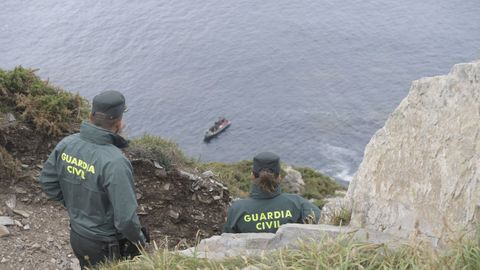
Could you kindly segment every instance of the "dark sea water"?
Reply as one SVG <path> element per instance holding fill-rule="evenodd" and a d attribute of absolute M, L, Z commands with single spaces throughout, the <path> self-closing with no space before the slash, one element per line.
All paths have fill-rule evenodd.
<path fill-rule="evenodd" d="M 206 161 L 230 162 L 252 158 L 256 153 L 266 150 L 277 152 L 286 163 L 309 166 L 341 179 L 349 180 L 361 161 L 366 144 L 408 92 L 411 81 L 426 76 L 446 74 L 454 64 L 480 59 L 480 0 L 383 0 L 331 0 L 203 1 L 52 0 L 42 1 L 1 0 L 0 5 L 0 69 L 10 69 L 17 65 L 39 68 L 38 74 L 56 85 L 91 98 L 98 92 L 108 89 L 120 90 L 126 95 L 130 109 L 126 116 L 129 136 L 135 136 L 150 133 L 174 140 L 190 156 Z M 234 122 L 227 131 L 207 144 L 202 141 L 204 131 L 221 115 Z"/>

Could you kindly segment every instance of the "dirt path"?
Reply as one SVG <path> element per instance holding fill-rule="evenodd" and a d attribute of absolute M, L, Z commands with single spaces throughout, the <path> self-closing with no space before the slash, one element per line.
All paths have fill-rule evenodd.
<path fill-rule="evenodd" d="M 73 254 L 69 242 L 68 215 L 61 205 L 51 202 L 39 203 L 35 205 L 28 205 L 18 201 L 15 209 L 24 211 L 27 217 L 14 213 L 10 216 L 17 224 L 7 227 L 11 234 L 0 238 L 0 269 L 22 269 L 27 270 L 32 269 L 79 269 L 78 261 Z M 3 206 L 6 200 L 12 196 L 4 194 L 0 198 L 0 202 Z M 6 205 L 0 212 L 0 216 L 9 216 Z"/>

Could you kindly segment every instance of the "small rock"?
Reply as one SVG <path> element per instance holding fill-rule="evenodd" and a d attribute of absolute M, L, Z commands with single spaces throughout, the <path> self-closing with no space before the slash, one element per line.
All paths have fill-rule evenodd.
<path fill-rule="evenodd" d="M 0 263 L 4 263 L 8 261 L 6 258 L 2 257 L 2 261 L 1 259 Z"/>
<path fill-rule="evenodd" d="M 14 220 L 15 225 L 19 227 L 23 227 L 23 225 L 20 221 L 16 220 Z"/>
<path fill-rule="evenodd" d="M 196 211 L 192 216 L 193 219 L 198 220 L 204 220 L 205 218 L 204 212 L 203 214 L 201 211 Z"/>
<path fill-rule="evenodd" d="M 140 204 L 137 214 L 140 215 L 147 215 L 147 213 L 143 204 Z"/>
<path fill-rule="evenodd" d="M 176 220 L 179 219 L 180 215 L 181 214 L 173 210 L 170 210 L 168 214 L 169 214 L 170 217 Z"/>
<path fill-rule="evenodd" d="M 34 249 L 40 249 L 41 245 L 40 247 L 40 244 L 36 243 L 32 245 L 31 248 Z"/>
<path fill-rule="evenodd" d="M 189 178 L 192 181 L 196 181 L 198 177 L 197 177 L 194 175 L 184 171 L 180 170 L 179 171 L 179 172 L 181 176 Z"/>
<path fill-rule="evenodd" d="M 165 169 L 156 161 L 154 161 L 154 164 L 155 168 L 160 169 Z"/>
<path fill-rule="evenodd" d="M 43 166 L 41 165 L 36 165 L 37 168 L 42 169 L 43 169 Z"/>
<path fill-rule="evenodd" d="M 0 225 L 0 238 L 6 236 L 8 236 L 10 233 L 8 229 L 6 229 L 8 228 L 2 225 Z"/>
<path fill-rule="evenodd" d="M 202 176 L 206 178 L 213 177 L 215 176 L 213 172 L 209 170 L 210 171 L 206 171 L 202 173 Z"/>
<path fill-rule="evenodd" d="M 27 169 L 25 168 L 29 168 L 29 165 L 25 164 L 21 164 L 21 167 Z"/>
<path fill-rule="evenodd" d="M 15 187 L 15 192 L 18 194 L 26 194 L 27 192 L 24 188 L 20 187 Z"/>
<path fill-rule="evenodd" d="M 11 217 L 5 216 L 0 216 L 0 225 L 6 226 L 7 225 L 15 225 L 14 221 Z"/>
<path fill-rule="evenodd" d="M 219 200 L 223 197 L 221 196 L 213 196 L 213 199 L 215 200 Z"/>
<path fill-rule="evenodd" d="M 213 200 L 213 198 L 211 198 L 207 195 L 208 196 L 203 196 L 197 195 L 197 197 L 198 201 L 199 201 L 205 204 L 210 204 Z M 202 198 L 205 197 L 207 198 Z"/>
<path fill-rule="evenodd" d="M 142 198 L 142 194 L 140 193 L 136 193 L 136 199 L 139 200 Z"/>
<path fill-rule="evenodd" d="M 26 230 L 30 230 L 30 225 L 28 224 L 24 226 L 23 229 Z"/>
<path fill-rule="evenodd" d="M 54 264 L 58 263 L 57 262 L 55 258 L 51 258 L 50 262 Z"/>
<path fill-rule="evenodd" d="M 161 178 L 165 178 L 167 175 L 166 171 L 164 170 L 166 169 L 160 169 L 155 171 L 155 175 Z"/>
<path fill-rule="evenodd" d="M 9 122 L 15 122 L 16 120 L 15 116 L 11 113 L 7 113 L 6 116 L 6 120 Z"/>
<path fill-rule="evenodd" d="M 13 210 L 16 206 L 16 196 L 17 195 L 13 194 L 11 195 L 10 195 L 8 199 L 5 202 L 5 203 L 8 208 L 8 209 Z"/>
<path fill-rule="evenodd" d="M 163 187 L 164 190 L 169 190 L 170 187 L 170 183 L 166 183 Z"/>
<path fill-rule="evenodd" d="M 15 209 L 14 208 L 13 212 L 24 217 L 24 218 L 28 218 L 30 215 L 30 214 L 23 210 Z"/>

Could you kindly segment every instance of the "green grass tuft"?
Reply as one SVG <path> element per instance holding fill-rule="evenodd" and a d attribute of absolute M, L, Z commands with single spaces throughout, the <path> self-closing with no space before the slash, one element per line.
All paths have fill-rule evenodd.
<path fill-rule="evenodd" d="M 331 216 L 331 221 L 332 221 L 331 225 L 340 226 L 348 226 L 351 220 L 352 213 L 351 209 L 343 208 L 343 207 L 334 212 L 332 218 Z"/>

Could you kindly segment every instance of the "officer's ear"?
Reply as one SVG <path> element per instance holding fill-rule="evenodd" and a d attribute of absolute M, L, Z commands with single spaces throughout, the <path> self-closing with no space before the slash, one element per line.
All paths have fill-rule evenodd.
<path fill-rule="evenodd" d="M 113 130 L 113 132 L 118 134 L 122 132 L 124 127 L 125 127 L 124 123 L 122 118 L 119 118 L 115 120 L 114 126 L 112 132 Z"/>
<path fill-rule="evenodd" d="M 92 122 L 93 124 L 93 116 L 92 112 L 90 112 L 88 117 L 91 123 Z"/>
<path fill-rule="evenodd" d="M 252 170 L 251 175 L 251 180 L 254 181 L 255 180 L 255 176 Z"/>

